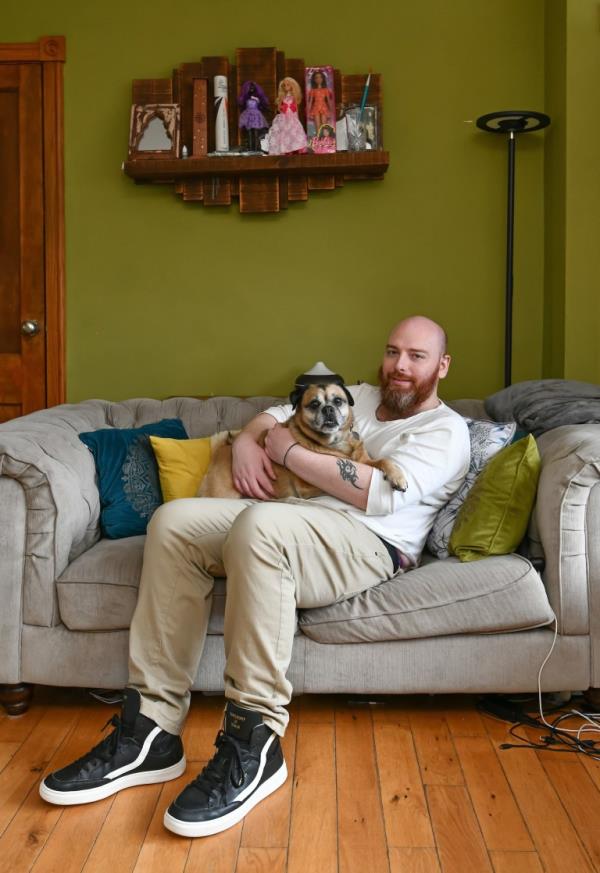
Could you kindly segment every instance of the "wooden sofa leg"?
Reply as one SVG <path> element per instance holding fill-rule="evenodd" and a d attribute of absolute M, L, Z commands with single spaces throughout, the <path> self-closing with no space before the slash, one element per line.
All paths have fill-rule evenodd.
<path fill-rule="evenodd" d="M 583 696 L 587 704 L 592 708 L 594 712 L 600 712 L 600 688 L 589 688 L 587 691 L 583 692 Z"/>
<path fill-rule="evenodd" d="M 33 696 L 33 685 L 28 683 L 21 683 L 17 684 L 8 684 L 0 685 L 0 702 L 4 707 L 8 715 L 14 716 L 23 714 L 28 710 Z"/>

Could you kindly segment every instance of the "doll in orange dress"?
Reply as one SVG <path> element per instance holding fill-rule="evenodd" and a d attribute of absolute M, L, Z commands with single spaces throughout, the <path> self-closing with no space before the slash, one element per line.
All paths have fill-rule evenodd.
<path fill-rule="evenodd" d="M 324 124 L 333 124 L 335 120 L 335 110 L 333 92 L 329 87 L 326 74 L 323 70 L 317 69 L 311 73 L 309 84 L 310 84 L 307 95 L 307 119 L 314 124 L 316 135 Z"/>
<path fill-rule="evenodd" d="M 302 93 L 298 82 L 290 77 L 285 77 L 280 83 L 276 103 L 278 113 L 275 117 L 268 134 L 268 154 L 287 154 L 306 151 L 307 145 L 306 135 L 298 116 L 298 107 L 302 100 Z"/>

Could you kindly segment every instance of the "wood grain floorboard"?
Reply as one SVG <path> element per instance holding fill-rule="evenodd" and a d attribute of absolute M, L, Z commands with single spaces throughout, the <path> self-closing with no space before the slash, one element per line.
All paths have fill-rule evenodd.
<path fill-rule="evenodd" d="M 286 859 L 287 853 L 285 849 L 247 848 L 242 848 L 239 853 L 237 870 L 236 873 L 286 873 Z"/>
<path fill-rule="evenodd" d="M 363 708 L 339 707 L 336 711 L 336 751 L 337 773 L 339 873 L 364 873 L 368 868 L 375 873 L 383 873 L 389 869 L 385 840 L 385 834 L 373 740 L 371 713 Z"/>
<path fill-rule="evenodd" d="M 0 774 L 0 835 L 0 857 L 2 857 L 2 843 L 4 832 L 28 796 L 32 788 L 38 784 L 51 760 L 72 728 L 80 713 L 76 708 L 65 712 L 62 708 L 48 707 L 27 738 Z"/>
<path fill-rule="evenodd" d="M 0 742 L 14 742 L 21 743 L 25 741 L 45 713 L 47 707 L 37 704 L 30 708 L 27 712 L 19 716 L 13 717 L 5 717 L 0 723 Z"/>
<path fill-rule="evenodd" d="M 181 837 L 165 829 L 163 823 L 164 812 L 173 800 L 183 789 L 189 781 L 189 777 L 185 774 L 177 779 L 163 785 L 140 852 L 133 873 L 181 873 L 185 868 L 191 846 L 191 839 Z"/>
<path fill-rule="evenodd" d="M 374 724 L 375 739 L 380 779 L 380 783 L 388 847 L 433 847 L 435 844 L 413 741 L 412 733 L 405 728 L 386 723 Z"/>
<path fill-rule="evenodd" d="M 538 854 L 535 852 L 514 852 L 492 851 L 490 855 L 493 865 L 494 873 L 544 873 Z"/>
<path fill-rule="evenodd" d="M 390 861 L 390 869 L 391 873 L 440 873 L 440 868 L 436 850 L 432 848 L 391 848 L 389 853 Z"/>
<path fill-rule="evenodd" d="M 477 820 L 466 787 L 451 785 L 429 785 L 426 790 L 430 812 L 440 860 L 443 873 L 493 873 L 489 858 Z"/>
<path fill-rule="evenodd" d="M 201 696 L 192 695 L 192 701 L 182 736 L 186 758 L 190 762 L 207 761 L 211 759 L 216 751 L 214 744 L 218 733 L 222 725 L 224 706 L 224 699 L 219 696 Z M 198 768 L 195 764 L 188 768 L 190 772 L 190 780 L 197 775 Z"/>
<path fill-rule="evenodd" d="M 113 801 L 108 798 L 100 802 L 67 808 L 64 809 L 33 867 L 36 873 L 79 873 L 83 868 Z M 122 852 L 117 857 L 118 869 L 123 869 Z M 109 869 L 105 856 L 105 870 Z"/>
<path fill-rule="evenodd" d="M 62 767 L 66 763 L 78 757 L 90 744 L 90 727 L 92 723 L 97 731 L 97 711 L 75 709 L 64 711 L 59 708 L 51 708 L 36 726 L 15 757 L 15 761 L 31 741 L 38 740 L 38 764 L 29 768 L 33 779 L 21 784 L 23 788 L 30 787 L 0 839 L 0 870 L 15 873 L 29 870 L 43 851 L 61 817 L 66 808 L 49 804 L 41 799 L 38 788 L 39 782 L 46 773 Z M 110 800 L 99 802 L 105 816 Z M 11 764 L 3 772 L 0 779 L 10 773 Z M 41 735 L 41 729 L 45 726 L 49 733 Z M 51 744 L 50 737 L 56 738 L 56 744 Z M 99 814 L 95 811 L 91 818 L 97 818 Z M 47 755 L 49 760 L 42 760 Z"/>
<path fill-rule="evenodd" d="M 334 724 L 301 722 L 298 728 L 295 770 L 293 776 L 293 787 L 290 837 L 288 859 L 288 873 L 336 873 L 338 868 L 337 853 L 337 809 Z"/>
<path fill-rule="evenodd" d="M 115 796 L 83 868 L 84 873 L 129 873 L 133 870 L 142 847 L 151 821 L 157 806 L 162 787 L 159 783 L 154 785 L 136 787 L 120 793 Z"/>
<path fill-rule="evenodd" d="M 445 720 L 436 712 L 415 712 L 410 714 L 410 722 L 414 738 L 417 755 L 421 770 L 422 781 L 426 785 L 464 785 L 464 779 L 449 730 Z"/>
<path fill-rule="evenodd" d="M 395 725 L 406 730 L 410 730 L 409 705 L 405 699 L 399 698 L 392 698 L 388 704 L 374 706 L 370 708 L 372 720 L 374 725 L 385 724 Z"/>
<path fill-rule="evenodd" d="M 462 707 L 454 706 L 444 710 L 444 717 L 450 731 L 451 737 L 483 737 L 487 736 L 482 717 L 472 706 L 466 704 Z"/>
<path fill-rule="evenodd" d="M 565 756 L 544 752 L 536 754 L 589 855 L 595 869 L 600 870 L 600 794 L 586 770 L 580 763 L 578 756 Z"/>
<path fill-rule="evenodd" d="M 598 790 L 600 791 L 600 761 L 582 757 L 581 762 Z"/>
<path fill-rule="evenodd" d="M 238 857 L 242 832 L 242 822 L 232 828 L 219 834 L 201 839 L 193 839 L 184 873 L 237 873 Z"/>
<path fill-rule="evenodd" d="M 13 742 L 4 741 L 0 741 L 0 773 L 4 768 L 12 759 L 22 744 L 23 743 L 17 741 Z"/>
<path fill-rule="evenodd" d="M 533 851 L 533 844 L 489 737 L 471 736 L 455 737 L 454 741 L 473 805 L 488 849 L 511 851 Z"/>

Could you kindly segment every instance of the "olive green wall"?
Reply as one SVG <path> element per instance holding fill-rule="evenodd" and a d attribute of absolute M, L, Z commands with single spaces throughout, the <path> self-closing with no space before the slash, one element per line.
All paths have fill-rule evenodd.
<path fill-rule="evenodd" d="M 563 378 L 564 372 L 565 337 L 565 303 L 566 281 L 565 269 L 566 197 L 566 0 L 546 0 L 545 19 L 546 30 L 545 51 L 545 107 L 552 120 L 551 126 L 545 132 L 544 164 L 545 186 L 545 286 L 543 372 L 544 378 Z"/>
<path fill-rule="evenodd" d="M 546 47 L 545 70 L 546 106 L 554 121 L 546 136 L 545 159 L 545 273 L 546 277 L 543 375 L 600 382 L 600 300 L 599 296 L 600 254 L 598 231 L 600 224 L 600 175 L 598 153 L 600 138 L 600 114 L 597 110 L 597 94 L 600 77 L 600 19 L 596 0 L 546 0 Z"/>
<path fill-rule="evenodd" d="M 599 239 L 600 217 L 600 113 L 598 109 L 598 89 L 600 81 L 600 15 L 597 0 L 570 0 L 567 4 L 566 33 L 566 86 L 567 100 L 566 167 L 566 226 L 565 267 L 567 292 L 565 296 L 565 377 L 600 383 L 600 248 Z"/>
<path fill-rule="evenodd" d="M 388 327 L 406 314 L 421 312 L 441 321 L 449 332 L 454 360 L 446 387 L 447 397 L 486 395 L 502 386 L 506 149 L 504 138 L 478 132 L 473 122 L 479 114 L 503 108 L 544 108 L 544 0 L 442 0 L 324 3 L 318 6 L 235 0 L 220 4 L 203 2 L 75 3 L 71 0 L 3 0 L 2 41 L 28 41 L 45 34 L 65 34 L 68 371 L 68 399 L 147 395 L 287 392 L 291 377 L 320 358 L 350 379 L 373 379 Z M 385 91 L 385 143 L 392 161 L 384 182 L 353 183 L 338 191 L 312 195 L 310 200 L 276 216 L 240 216 L 235 206 L 221 210 L 181 203 L 169 187 L 136 187 L 119 169 L 127 148 L 131 79 L 168 76 L 174 66 L 212 54 L 233 55 L 236 46 L 273 45 L 310 63 L 331 63 L 347 72 L 382 71 Z M 517 156 L 514 379 L 538 378 L 542 371 L 544 302 L 543 134 L 534 134 L 519 141 Z"/>

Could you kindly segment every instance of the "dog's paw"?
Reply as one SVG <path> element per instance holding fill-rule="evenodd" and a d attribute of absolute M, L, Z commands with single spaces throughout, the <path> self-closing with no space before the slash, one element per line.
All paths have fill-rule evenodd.
<path fill-rule="evenodd" d="M 384 477 L 390 484 L 393 490 L 404 492 L 407 490 L 408 486 L 407 480 L 402 472 L 399 468 L 392 467 L 390 470 L 389 466 L 384 472 Z"/>
<path fill-rule="evenodd" d="M 393 490 L 402 492 L 406 492 L 408 486 L 406 480 L 402 477 L 398 479 L 394 479 L 386 476 L 385 478 L 389 481 L 391 486 Z"/>

